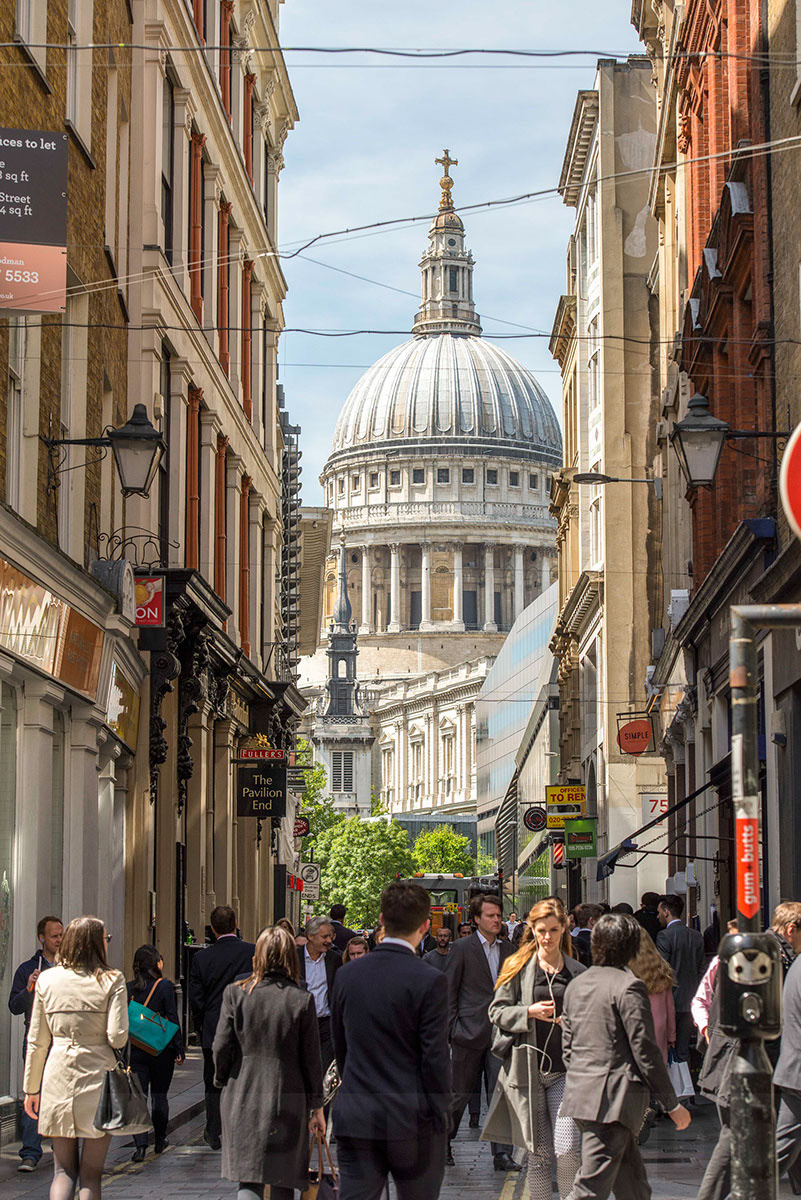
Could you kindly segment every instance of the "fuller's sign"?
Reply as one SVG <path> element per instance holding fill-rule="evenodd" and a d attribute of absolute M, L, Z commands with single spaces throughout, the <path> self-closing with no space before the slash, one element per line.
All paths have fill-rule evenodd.
<path fill-rule="evenodd" d="M 239 817 L 283 817 L 286 812 L 286 769 L 285 760 L 268 760 L 260 761 L 246 760 L 237 762 L 237 813 Z"/>
<path fill-rule="evenodd" d="M 622 753 L 634 756 L 639 756 L 655 749 L 655 734 L 652 716 L 647 713 L 638 714 L 628 713 L 617 715 L 618 728 L 617 737 L 618 746 Z"/>

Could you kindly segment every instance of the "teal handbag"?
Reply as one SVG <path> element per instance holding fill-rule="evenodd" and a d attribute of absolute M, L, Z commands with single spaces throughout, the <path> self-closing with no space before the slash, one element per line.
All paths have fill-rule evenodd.
<path fill-rule="evenodd" d="M 147 1007 L 160 980 L 156 980 L 143 1006 L 135 1001 L 129 1001 L 128 1011 L 129 1025 L 129 1038 L 131 1043 L 151 1055 L 156 1056 L 166 1049 L 180 1028 L 177 1024 L 153 1012 Z"/>

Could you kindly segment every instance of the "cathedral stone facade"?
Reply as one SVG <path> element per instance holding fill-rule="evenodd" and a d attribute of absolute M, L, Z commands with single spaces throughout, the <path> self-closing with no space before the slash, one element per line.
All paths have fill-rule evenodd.
<path fill-rule="evenodd" d="M 555 527 L 548 510 L 551 475 L 561 464 L 561 433 L 550 402 L 532 375 L 502 349 L 484 340 L 473 300 L 473 257 L 465 245 L 465 230 L 451 200 L 450 156 L 445 151 L 440 208 L 430 227 L 428 247 L 421 262 L 422 300 L 410 340 L 386 354 L 363 375 L 347 399 L 336 428 L 332 451 L 321 476 L 326 504 L 333 512 L 333 546 L 341 545 L 348 597 L 358 635 L 361 694 L 376 735 L 372 753 L 373 792 L 395 812 L 475 809 L 474 702 L 491 661 L 518 615 L 549 585 L 556 572 Z M 325 721 L 328 631 L 337 602 L 340 553 L 333 548 L 326 573 L 321 650 L 301 667 L 313 705 L 316 732 Z"/>

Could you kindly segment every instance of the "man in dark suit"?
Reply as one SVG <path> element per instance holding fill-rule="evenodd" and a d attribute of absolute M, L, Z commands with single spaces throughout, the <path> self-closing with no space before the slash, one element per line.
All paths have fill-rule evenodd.
<path fill-rule="evenodd" d="M 329 914 L 334 935 L 333 942 L 334 947 L 342 954 L 348 943 L 357 933 L 344 925 L 344 919 L 347 911 L 345 906 L 341 904 L 333 904 L 329 910 Z"/>
<path fill-rule="evenodd" d="M 486 1073 L 488 1095 L 492 1095 L 502 1062 L 490 1052 L 491 1031 L 488 1010 L 501 964 L 515 951 L 511 943 L 499 939 L 502 917 L 501 903 L 496 895 L 480 895 L 471 902 L 471 918 L 476 926 L 476 932 L 467 938 L 457 940 L 448 955 L 444 972 L 449 984 L 449 1034 L 452 1048 L 453 1098 L 451 1138 L 455 1138 L 466 1106 L 482 1073 Z M 513 1159 L 511 1145 L 491 1143 L 495 1169 L 506 1171 L 520 1169 Z M 452 1150 L 448 1147 L 448 1164 L 453 1165 Z"/>
<path fill-rule="evenodd" d="M 661 896 L 657 912 L 662 927 L 656 938 L 657 949 L 673 969 L 677 982 L 673 990 L 676 1019 L 675 1057 L 678 1061 L 687 1062 L 689 1055 L 690 1039 L 693 1028 L 691 1004 L 705 971 L 705 959 L 703 938 L 700 932 L 685 925 L 681 919 L 684 907 L 683 899 L 677 895 Z"/>
<path fill-rule="evenodd" d="M 795 1195 L 801 1193 L 801 957 L 796 957 L 786 976 L 783 995 L 783 1030 L 780 1054 L 773 1081 L 780 1089 L 781 1098 L 777 1126 L 777 1154 L 779 1174 L 788 1170 Z"/>
<path fill-rule="evenodd" d="M 188 988 L 188 996 L 195 1027 L 200 1035 L 204 1064 L 203 1072 L 206 1104 L 206 1125 L 203 1140 L 214 1150 L 221 1150 L 220 1091 L 214 1085 L 214 1069 L 212 1048 L 225 988 L 237 978 L 251 973 L 255 948 L 254 944 L 240 940 L 236 933 L 237 918 L 233 908 L 226 906 L 217 906 L 211 913 L 210 922 L 217 941 L 196 954 L 192 963 Z"/>
<path fill-rule="evenodd" d="M 299 949 L 298 953 L 301 982 L 314 997 L 320 1040 L 322 1068 L 324 1076 L 334 1058 L 334 1050 L 331 1031 L 331 1013 L 330 1000 L 333 990 L 334 975 L 342 964 L 341 954 L 333 947 L 335 935 L 334 926 L 329 918 L 321 916 L 310 919 L 305 926 L 306 946 Z"/>
<path fill-rule="evenodd" d="M 369 954 L 353 962 L 337 974 L 333 995 L 332 1030 L 341 1082 L 333 1112 L 341 1180 L 340 1200 L 381 1200 L 391 1174 L 399 1200 L 437 1200 L 444 1173 L 451 1095 L 447 1037 L 448 987 L 443 973 L 417 958 L 416 950 L 429 925 L 430 903 L 428 893 L 417 884 L 392 883 L 383 891 L 381 919 L 386 932 L 384 940 Z"/>
<path fill-rule="evenodd" d="M 641 897 L 641 907 L 634 915 L 641 927 L 647 931 L 655 943 L 662 926 L 658 914 L 658 908 L 660 897 L 656 892 L 646 892 Z"/>
<path fill-rule="evenodd" d="M 582 1132 L 582 1161 L 568 1200 L 607 1200 L 612 1193 L 621 1200 L 649 1200 L 651 1192 L 636 1140 L 652 1094 L 656 1096 L 679 1130 L 690 1125 L 690 1114 L 678 1101 L 656 1040 L 647 988 L 626 968 L 640 949 L 641 928 L 632 915 L 607 913 L 593 927 L 592 944 L 593 967 L 574 978 L 566 992 L 562 1016 L 562 1055 L 568 1071 L 560 1113 L 577 1121 Z"/>
<path fill-rule="evenodd" d="M 574 911 L 575 915 L 576 929 L 573 935 L 573 943 L 578 959 L 584 966 L 588 967 L 592 966 L 591 945 L 591 935 L 593 927 L 602 914 L 601 906 L 590 903 L 585 903 L 577 906 Z"/>

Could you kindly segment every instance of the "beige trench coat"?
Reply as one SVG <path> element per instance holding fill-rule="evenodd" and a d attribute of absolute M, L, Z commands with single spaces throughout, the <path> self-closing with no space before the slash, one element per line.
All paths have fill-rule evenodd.
<path fill-rule="evenodd" d="M 25 1094 L 41 1093 L 38 1124 L 39 1135 L 52 1137 L 95 1138 L 104 1136 L 93 1124 L 106 1070 L 114 1068 L 115 1058 L 112 1048 L 122 1048 L 128 1040 L 128 1003 L 124 976 L 114 969 L 99 980 L 92 975 L 55 965 L 37 979 L 28 1040 L 24 1079 Z"/>
<path fill-rule="evenodd" d="M 540 1057 L 536 1048 L 536 1022 L 528 1014 L 528 1007 L 533 1001 L 537 962 L 536 954 L 518 974 L 496 989 L 489 1008 L 489 1018 L 494 1028 L 515 1036 L 515 1043 L 502 1065 L 485 1124 L 480 1135 L 482 1140 L 511 1144 L 525 1149 L 532 1153 L 537 1153 L 537 1115 L 539 1088 Z M 565 966 L 573 978 L 586 970 L 576 959 L 565 958 Z"/>

